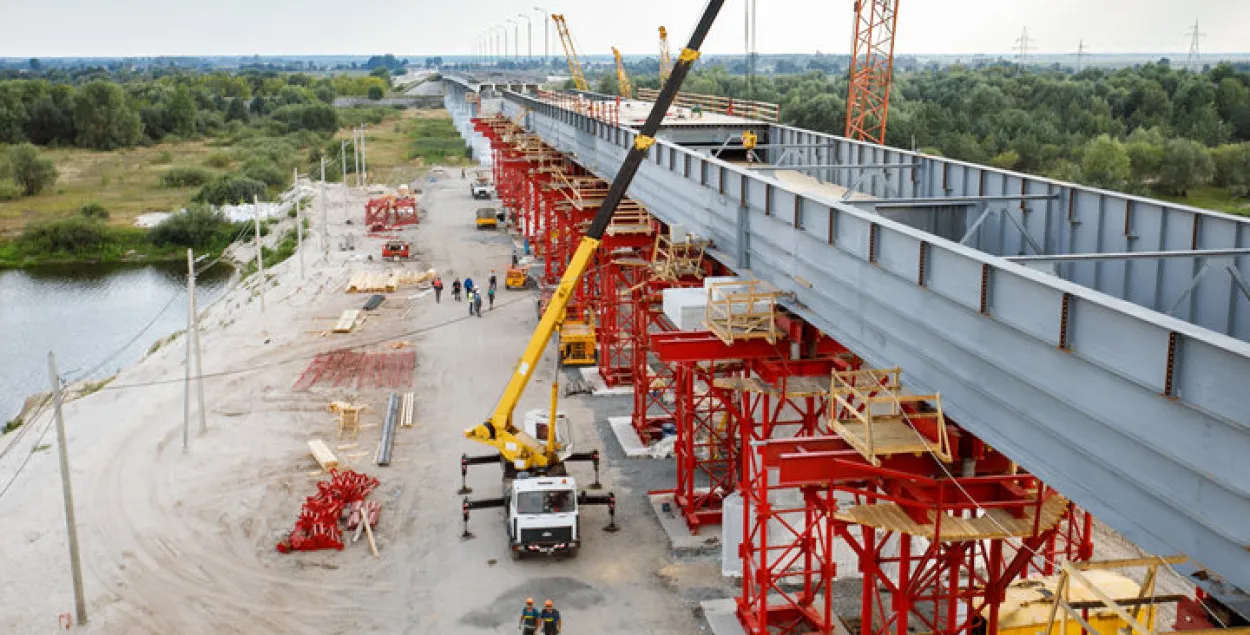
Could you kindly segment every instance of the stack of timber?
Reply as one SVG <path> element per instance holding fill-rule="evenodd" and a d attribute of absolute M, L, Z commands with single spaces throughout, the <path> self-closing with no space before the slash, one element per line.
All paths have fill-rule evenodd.
<path fill-rule="evenodd" d="M 324 472 L 330 472 L 337 469 L 339 465 L 338 459 L 324 442 L 318 438 L 308 441 L 309 452 L 318 463 Z"/>
<path fill-rule="evenodd" d="M 401 427 L 412 427 L 413 423 L 415 401 L 413 392 L 408 392 L 403 394 L 401 401 L 400 412 L 400 416 L 398 424 Z"/>
<path fill-rule="evenodd" d="M 346 293 L 392 293 L 396 291 L 400 283 L 399 275 L 393 272 L 372 273 L 368 272 L 361 272 L 352 275 L 348 283 Z"/>
<path fill-rule="evenodd" d="M 361 310 L 345 310 L 332 330 L 335 333 L 351 333 L 357 326 L 361 319 Z"/>

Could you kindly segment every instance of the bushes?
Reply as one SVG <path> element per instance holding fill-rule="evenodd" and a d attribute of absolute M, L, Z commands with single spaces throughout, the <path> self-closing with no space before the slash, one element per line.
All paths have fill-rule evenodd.
<path fill-rule="evenodd" d="M 29 254 L 41 254 L 61 252 L 77 254 L 98 251 L 107 239 L 108 229 L 106 225 L 83 217 L 74 217 L 66 219 L 30 225 L 18 240 L 24 251 Z"/>
<path fill-rule="evenodd" d="M 208 247 L 217 248 L 225 246 L 236 232 L 235 224 L 229 222 L 222 212 L 205 206 L 194 206 L 183 212 L 172 214 L 150 230 L 149 238 L 156 246 L 175 245 L 201 250 Z"/>
<path fill-rule="evenodd" d="M 30 144 L 21 144 L 10 149 L 8 153 L 9 165 L 9 170 L 15 183 L 22 188 L 24 195 L 35 195 L 56 181 L 58 174 L 51 160 L 40 157 L 35 147 Z"/>
<path fill-rule="evenodd" d="M 185 187 L 199 186 L 203 185 L 211 180 L 212 176 L 208 171 L 199 168 L 191 167 L 175 167 L 167 171 L 160 179 L 162 186 L 174 188 Z"/>
<path fill-rule="evenodd" d="M 225 175 L 203 186 L 193 199 L 197 202 L 201 202 L 216 206 L 248 202 L 266 195 L 266 187 L 264 183 L 244 176 L 236 175 Z"/>
<path fill-rule="evenodd" d="M 264 159 L 256 159 L 248 162 L 241 171 L 242 176 L 261 182 L 268 186 L 277 187 L 285 186 L 286 182 L 284 171 L 271 161 Z"/>
<path fill-rule="evenodd" d="M 107 221 L 110 216 L 107 210 L 100 204 L 96 202 L 92 202 L 84 205 L 80 208 L 79 212 L 82 217 L 90 220 Z"/>
<path fill-rule="evenodd" d="M 282 106 L 273 112 L 271 117 L 285 126 L 286 131 L 309 130 L 327 133 L 332 133 L 338 130 L 340 123 L 337 111 L 331 105 L 320 102 Z"/>
<path fill-rule="evenodd" d="M 233 162 L 233 161 L 229 154 L 224 152 L 216 152 L 211 154 L 204 160 L 204 164 L 210 167 L 217 168 L 229 168 Z"/>

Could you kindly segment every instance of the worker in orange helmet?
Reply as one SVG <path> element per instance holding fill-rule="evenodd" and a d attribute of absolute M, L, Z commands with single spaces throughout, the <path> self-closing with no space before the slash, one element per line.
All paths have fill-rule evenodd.
<path fill-rule="evenodd" d="M 524 607 L 521 614 L 519 624 L 521 631 L 524 635 L 534 635 L 537 631 L 539 620 L 539 613 L 535 607 L 533 598 L 526 598 Z"/>
<path fill-rule="evenodd" d="M 558 635 L 562 627 L 561 617 L 559 611 L 554 608 L 552 599 L 546 599 L 544 606 L 540 616 L 543 626 L 543 635 Z"/>

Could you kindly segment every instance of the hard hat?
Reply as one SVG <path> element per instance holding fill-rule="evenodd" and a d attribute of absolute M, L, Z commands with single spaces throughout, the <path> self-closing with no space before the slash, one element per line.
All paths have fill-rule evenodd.
<path fill-rule="evenodd" d="M 553 607 L 553 602 L 550 598 L 545 601 L 545 607 Z"/>
<path fill-rule="evenodd" d="M 528 605 L 532 605 L 534 602 L 533 598 L 526 598 L 525 603 Z"/>

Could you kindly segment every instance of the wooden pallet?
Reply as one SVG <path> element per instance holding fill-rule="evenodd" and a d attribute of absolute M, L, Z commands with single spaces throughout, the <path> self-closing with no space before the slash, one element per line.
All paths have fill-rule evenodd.
<path fill-rule="evenodd" d="M 368 272 L 360 272 L 352 275 L 349 281 L 346 291 L 348 293 L 391 293 L 396 292 L 400 283 L 398 274 L 391 272 L 372 273 Z"/>

